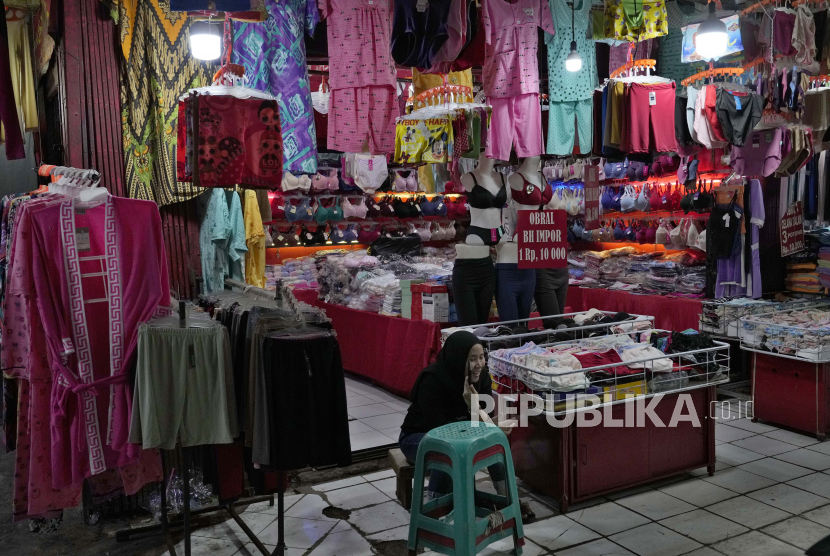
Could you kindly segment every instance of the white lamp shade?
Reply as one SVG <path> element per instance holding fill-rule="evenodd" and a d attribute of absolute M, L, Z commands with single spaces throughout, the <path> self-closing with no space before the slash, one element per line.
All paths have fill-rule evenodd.
<path fill-rule="evenodd" d="M 576 50 L 576 45 L 575 41 L 571 43 L 571 51 L 567 57 L 565 62 L 566 70 L 570 72 L 577 72 L 581 70 L 582 66 L 582 62 L 581 58 L 579 54 Z"/>
<path fill-rule="evenodd" d="M 716 30 L 703 33 L 699 30 L 697 34 L 695 45 L 697 53 L 703 58 L 707 60 L 718 58 L 724 54 L 727 48 L 728 42 L 728 37 L 724 24 L 724 28 L 722 32 Z"/>
<path fill-rule="evenodd" d="M 193 57 L 200 60 L 214 60 L 219 58 L 221 54 L 221 36 L 203 33 L 190 34 L 191 52 Z"/>

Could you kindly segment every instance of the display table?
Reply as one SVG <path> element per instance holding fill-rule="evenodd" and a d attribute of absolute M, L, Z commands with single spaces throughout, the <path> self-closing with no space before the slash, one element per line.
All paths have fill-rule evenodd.
<path fill-rule="evenodd" d="M 715 470 L 715 420 L 709 416 L 709 405 L 716 400 L 715 386 L 707 387 L 666 395 L 657 404 L 655 412 L 666 426 L 657 428 L 647 416 L 644 427 L 606 427 L 605 423 L 591 427 L 577 427 L 576 422 L 561 428 L 552 427 L 543 416 L 528 417 L 528 427 L 516 427 L 509 437 L 516 475 L 528 484 L 559 501 L 561 512 L 567 512 L 569 505 L 619 490 L 680 474 L 705 466 L 711 476 Z M 679 395 L 689 395 L 702 427 L 696 427 L 688 421 L 678 422 L 676 427 L 668 428 Z M 614 420 L 624 420 L 627 402 L 611 406 Z M 688 403 L 682 410 L 682 415 L 690 415 Z"/>
<path fill-rule="evenodd" d="M 577 286 L 570 286 L 567 295 L 567 304 L 572 312 L 580 312 L 595 308 L 606 311 L 624 312 L 636 314 L 651 315 L 655 316 L 655 326 L 659 329 L 678 331 L 689 329 L 697 330 L 699 325 L 699 318 L 702 311 L 702 305 L 701 300 L 651 295 L 639 295 L 627 292 L 599 289 L 581 288 Z"/>
<path fill-rule="evenodd" d="M 751 352 L 752 358 L 753 412 L 754 420 L 761 420 L 785 426 L 814 435 L 820 440 L 824 440 L 830 428 L 830 398 L 827 394 L 830 383 L 827 363 L 814 363 L 806 360 L 784 357 L 769 353 Z"/>
<path fill-rule="evenodd" d="M 317 299 L 317 292 L 312 290 L 295 290 L 294 294 L 297 299 L 322 308 L 331 320 L 339 341 L 343 367 L 347 371 L 370 379 L 376 384 L 393 393 L 407 398 L 420 372 L 434 360 L 440 348 L 440 324 L 424 320 L 414 320 L 386 316 L 323 302 Z"/>

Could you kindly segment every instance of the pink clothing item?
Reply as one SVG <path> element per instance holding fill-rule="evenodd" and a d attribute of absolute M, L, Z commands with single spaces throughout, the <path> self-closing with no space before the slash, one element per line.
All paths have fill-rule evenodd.
<path fill-rule="evenodd" d="M 332 92 L 337 89 L 383 85 L 396 86 L 396 69 L 390 52 L 392 12 L 391 0 L 317 0 L 322 19 L 327 19 L 329 52 L 330 84 Z M 331 145 L 327 145 L 331 149 L 337 149 Z M 332 128 L 331 121 L 328 129 Z"/>
<path fill-rule="evenodd" d="M 521 158 L 541 155 L 543 151 L 541 113 L 539 93 L 529 93 L 509 98 L 492 98 L 488 99 L 492 106 L 492 113 L 486 155 L 489 158 L 507 161 L 510 157 L 511 147 L 515 149 L 517 156 Z"/>
<path fill-rule="evenodd" d="M 627 152 L 667 152 L 676 150 L 676 143 L 674 115 L 675 95 L 675 82 L 646 85 L 633 82 L 628 89 L 629 93 L 629 115 L 627 121 Z"/>
<path fill-rule="evenodd" d="M 446 41 L 433 58 L 433 63 L 432 67 L 428 69 L 428 73 L 449 73 L 452 69 L 452 63 L 458 56 L 466 40 L 467 24 L 467 12 L 468 0 L 453 0 L 450 9 L 447 22 L 447 29 L 448 37 Z"/>
<path fill-rule="evenodd" d="M 355 153 L 365 152 L 363 143 L 367 143 L 370 154 L 382 154 L 395 151 L 396 119 L 398 115 L 398 106 L 395 87 L 380 86 L 370 87 L 335 89 L 331 91 L 329 110 L 328 140 L 327 144 L 329 149 Z"/>
<path fill-rule="evenodd" d="M 768 176 L 775 172 L 781 162 L 782 156 L 782 128 L 777 128 L 764 131 L 755 131 L 751 133 L 743 147 L 732 146 L 730 155 L 732 168 L 741 175 L 748 176 Z"/>
<path fill-rule="evenodd" d="M 158 453 L 144 452 L 139 446 L 127 443 L 132 397 L 127 365 L 136 346 L 138 324 L 166 311 L 165 307 L 169 302 L 169 283 L 159 212 L 155 203 L 109 196 L 102 204 L 82 211 L 73 199 L 54 204 L 36 213 L 31 221 L 34 234 L 33 273 L 38 306 L 49 351 L 49 360 L 55 381 L 51 397 L 52 463 L 52 483 L 55 488 L 63 488 L 110 468 L 139 463 L 122 471 L 125 487 L 136 488 L 148 480 L 161 480 L 161 471 Z M 79 251 L 78 228 L 88 228 L 88 250 Z M 81 273 L 103 272 L 104 276 L 81 277 Z M 106 299 L 105 303 L 84 303 L 92 299 Z"/>
<path fill-rule="evenodd" d="M 539 83 L 537 53 L 538 43 L 537 26 L 551 35 L 555 34 L 555 29 L 547 0 L 517 0 L 511 3 L 506 0 L 484 0 L 482 8 L 486 45 L 483 72 L 484 91 L 488 99 L 512 97 L 530 93 L 539 93 Z"/>

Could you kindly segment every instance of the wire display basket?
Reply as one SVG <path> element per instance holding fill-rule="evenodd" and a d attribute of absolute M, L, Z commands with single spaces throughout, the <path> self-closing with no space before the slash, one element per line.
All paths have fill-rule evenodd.
<path fill-rule="evenodd" d="M 450 334 L 459 330 L 467 330 L 477 335 L 487 351 L 506 345 L 517 347 L 527 342 L 532 341 L 537 344 L 550 344 L 555 342 L 573 340 L 590 337 L 649 330 L 654 328 L 655 317 L 643 315 L 630 314 L 631 319 L 614 323 L 591 324 L 560 329 L 547 328 L 540 330 L 508 334 L 494 335 L 501 327 L 515 329 L 519 327 L 527 328 L 531 322 L 547 321 L 554 320 L 559 323 L 563 319 L 571 319 L 576 316 L 586 314 L 585 311 L 547 317 L 534 317 L 516 320 L 495 322 L 477 325 L 444 329 L 441 334 L 441 341 L 442 345 Z M 602 316 L 611 317 L 618 313 L 607 311 L 598 311 Z M 483 334 L 485 328 L 488 333 Z"/>
<path fill-rule="evenodd" d="M 830 302 L 805 308 L 771 312 L 743 317 L 740 321 L 740 339 L 742 349 L 755 352 L 773 353 L 779 356 L 818 363 L 830 362 Z"/>
<path fill-rule="evenodd" d="M 787 300 L 738 298 L 725 300 L 702 300 L 702 310 L 699 320 L 699 330 L 716 336 L 736 338 L 740 338 L 740 319 L 747 316 L 756 315 L 776 311 L 804 308 L 821 304 L 827 298 L 821 297 L 795 297 L 802 294 L 784 294 L 793 297 Z"/>
<path fill-rule="evenodd" d="M 626 358 L 622 361 L 573 370 L 568 368 L 544 365 L 546 358 L 561 362 L 563 354 L 620 348 L 624 350 L 647 345 L 652 333 L 671 335 L 667 330 L 650 330 L 633 334 L 645 342 L 632 341 L 632 334 L 619 334 L 570 342 L 561 342 L 537 347 L 551 351 L 550 355 L 539 353 L 507 358 L 499 351 L 489 355 L 489 369 L 498 393 L 512 398 L 520 394 L 533 394 L 545 400 L 545 414 L 560 415 L 621 403 L 631 398 L 649 398 L 659 394 L 664 395 L 724 384 L 729 381 L 730 345 L 713 339 L 710 347 L 673 353 L 649 354 L 645 357 Z"/>

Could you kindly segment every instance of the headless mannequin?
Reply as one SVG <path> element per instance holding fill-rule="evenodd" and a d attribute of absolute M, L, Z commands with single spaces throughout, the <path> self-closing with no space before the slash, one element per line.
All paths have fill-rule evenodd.
<path fill-rule="evenodd" d="M 516 215 L 511 230 L 510 241 L 496 246 L 497 254 L 496 268 L 497 288 L 496 294 L 500 320 L 504 321 L 528 319 L 534 294 L 536 281 L 536 271 L 532 269 L 518 269 L 518 246 L 515 232 L 518 219 L 518 211 L 527 210 L 539 210 L 539 205 L 524 205 L 514 200 L 511 194 L 510 205 L 510 213 Z M 507 180 L 511 190 L 523 190 L 527 187 L 525 180 L 541 190 L 547 185 L 540 171 L 541 157 L 535 156 L 523 160 L 517 173 L 512 174 Z"/>
<path fill-rule="evenodd" d="M 495 270 L 490 254 L 490 248 L 479 236 L 468 233 L 464 244 L 456 244 L 456 259 L 453 269 L 452 282 L 453 294 L 459 325 L 468 326 L 487 322 L 496 286 L 496 277 Z M 494 171 L 494 161 L 486 157 L 482 151 L 477 168 L 472 172 L 461 176 L 461 182 L 467 193 L 471 192 L 477 184 L 496 196 L 503 186 L 502 178 Z M 471 226 L 493 230 L 501 226 L 501 207 L 496 208 L 480 209 L 471 207 Z"/>

